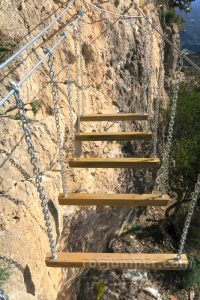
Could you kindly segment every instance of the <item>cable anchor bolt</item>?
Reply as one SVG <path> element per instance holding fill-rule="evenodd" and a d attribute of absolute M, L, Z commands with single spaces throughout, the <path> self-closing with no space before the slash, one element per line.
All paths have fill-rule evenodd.
<path fill-rule="evenodd" d="M 83 8 L 79 8 L 78 11 L 78 16 L 83 16 L 85 14 L 85 10 Z"/>
<path fill-rule="evenodd" d="M 44 50 L 44 54 L 47 54 L 52 55 L 52 52 L 50 48 L 45 48 Z"/>
<path fill-rule="evenodd" d="M 19 87 L 15 82 L 9 81 L 10 86 L 11 90 L 12 90 L 17 93 L 19 93 Z"/>

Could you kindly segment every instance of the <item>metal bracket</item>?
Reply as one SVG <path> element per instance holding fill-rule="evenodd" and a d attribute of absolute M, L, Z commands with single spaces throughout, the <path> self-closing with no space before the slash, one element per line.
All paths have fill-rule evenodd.
<path fill-rule="evenodd" d="M 10 86 L 11 90 L 12 90 L 17 93 L 19 93 L 19 86 L 14 82 L 9 81 Z"/>
<path fill-rule="evenodd" d="M 78 14 L 79 16 L 83 16 L 85 14 L 85 10 L 83 8 L 79 8 L 78 10 Z"/>
<path fill-rule="evenodd" d="M 52 55 L 52 52 L 50 48 L 45 48 L 44 50 L 44 54 L 47 54 Z"/>

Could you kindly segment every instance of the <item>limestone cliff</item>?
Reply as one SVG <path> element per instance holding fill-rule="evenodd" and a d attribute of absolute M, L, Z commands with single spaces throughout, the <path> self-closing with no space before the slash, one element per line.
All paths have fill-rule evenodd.
<path fill-rule="evenodd" d="M 1 244 L 0 255 L 17 262 L 24 269 L 13 267 L 10 278 L 4 287 L 11 299 L 37 299 L 50 300 L 65 297 L 66 289 L 81 270 L 57 270 L 45 268 L 45 256 L 49 248 L 40 202 L 34 182 L 34 177 L 20 121 L 18 119 L 14 99 L 2 109 L 0 136 L 0 162 L 1 166 L 0 181 L 1 186 L 0 213 L 0 236 Z M 76 9 L 82 6 L 86 11 L 86 15 L 81 23 L 84 29 L 82 34 L 85 90 L 86 98 L 83 109 L 88 113 L 114 113 L 119 111 L 146 112 L 147 99 L 141 97 L 143 81 L 146 70 L 145 51 L 142 40 L 144 33 L 144 19 L 130 20 L 121 19 L 96 11 L 81 1 L 76 1 L 76 3 L 54 28 L 34 45 L 34 49 L 29 50 L 19 59 L 10 65 L 8 69 L 1 75 L 1 97 L 6 93 L 9 80 L 17 82 L 43 55 L 43 49 L 54 44 L 66 26 L 67 20 L 76 13 Z M 58 243 L 57 248 L 64 251 L 103 251 L 108 241 L 130 214 L 130 208 L 58 207 L 58 195 L 61 191 L 61 182 L 60 173 L 54 171 L 57 167 L 58 156 L 54 115 L 47 62 L 22 86 L 21 94 L 25 103 L 34 142 L 41 169 L 43 182 L 53 225 L 54 236 Z M 67 167 L 67 162 L 70 156 L 69 133 L 70 129 L 69 114 L 69 103 L 67 97 L 65 55 L 62 44 L 55 53 L 55 64 L 56 80 L 61 111 L 62 136 L 65 143 L 67 183 L 70 192 L 110 192 L 146 191 L 153 188 L 143 173 L 137 172 L 137 178 L 134 173 L 111 169 L 80 169 L 73 171 Z M 22 45 L 45 26 L 63 9 L 65 1 L 53 0 L 40 1 L 36 0 L 2 0 L 0 4 L 0 26 L 1 44 L 5 41 L 10 45 Z M 128 145 L 124 143 L 91 142 L 82 144 L 82 155 L 90 157 L 102 156 L 107 157 L 123 156 L 131 151 L 131 156 L 137 150 L 141 156 L 149 154 L 149 145 Z M 111 11 L 137 15 L 138 11 L 132 7 L 132 1 L 113 1 L 96 1 Z M 73 119 L 75 125 L 77 112 L 76 101 L 75 64 L 73 36 L 69 35 L 69 54 L 72 80 L 70 84 L 73 92 Z M 152 81 L 153 93 L 157 88 L 161 39 L 154 31 L 153 46 L 153 71 Z M 114 124 L 109 130 L 106 122 L 99 124 L 86 124 L 81 129 L 101 131 L 105 130 L 120 131 L 126 126 L 122 123 Z M 157 9 L 153 3 L 143 9 L 145 14 L 150 14 Z M 138 125 L 130 123 L 127 128 L 146 128 L 146 123 Z M 150 50 L 149 28 L 147 28 L 147 51 Z M 152 19 L 159 26 L 159 17 L 153 13 Z M 33 103 L 41 103 L 36 114 L 33 108 Z M 162 85 L 162 98 L 165 102 L 167 98 Z M 153 104 L 154 94 L 151 98 L 151 114 L 153 117 Z M 80 152 L 80 145 L 75 145 L 76 150 Z"/>

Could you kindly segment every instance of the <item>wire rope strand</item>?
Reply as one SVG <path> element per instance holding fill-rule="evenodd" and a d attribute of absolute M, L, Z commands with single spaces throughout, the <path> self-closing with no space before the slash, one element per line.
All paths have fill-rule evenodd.
<path fill-rule="evenodd" d="M 103 11 L 102 12 L 110 14 L 114 16 L 132 19 L 137 18 L 145 18 L 142 16 L 136 15 L 136 16 L 125 14 L 115 13 L 108 10 L 104 9 L 100 7 L 95 4 L 91 3 L 86 0 L 83 0 L 83 2 L 84 2 L 91 6 L 95 9 L 99 11 Z"/>
<path fill-rule="evenodd" d="M 30 70 L 29 71 L 17 84 L 17 86 L 21 87 L 24 83 L 25 81 L 29 79 L 30 76 L 42 65 L 48 57 L 49 55 L 49 53 L 47 53 L 34 67 Z M 81 10 L 78 14 L 76 18 L 70 24 L 70 28 L 66 30 L 65 34 L 66 34 L 73 29 L 78 20 L 83 16 L 84 12 L 84 11 Z M 14 95 L 14 91 L 12 89 L 5 97 L 0 100 L 0 106 L 4 105 L 9 99 L 10 97 Z M 64 39 L 63 35 L 54 45 L 50 50 L 52 52 L 55 50 L 62 41 Z"/>
<path fill-rule="evenodd" d="M 67 6 L 58 17 L 56 17 L 53 21 L 49 23 L 49 25 L 40 32 L 34 37 L 26 44 L 23 46 L 15 53 L 4 62 L 1 64 L 0 65 L 0 70 L 2 70 L 4 68 L 11 62 L 20 55 L 30 46 L 36 41 L 45 33 L 63 16 L 67 11 L 71 5 L 72 5 L 75 0 L 71 0 Z"/>

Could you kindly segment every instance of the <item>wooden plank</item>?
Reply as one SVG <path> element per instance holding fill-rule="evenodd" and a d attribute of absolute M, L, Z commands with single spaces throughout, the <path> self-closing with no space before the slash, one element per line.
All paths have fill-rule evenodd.
<path fill-rule="evenodd" d="M 126 121 L 131 120 L 131 121 L 142 120 L 148 120 L 148 114 L 129 113 L 128 113 L 119 113 L 115 114 L 97 114 L 91 115 L 93 114 L 84 115 L 80 116 L 80 121 L 84 122 L 99 121 L 124 121 L 122 120 Z"/>
<path fill-rule="evenodd" d="M 162 196 L 159 195 L 161 194 L 97 194 L 77 193 L 73 193 L 75 194 L 70 194 L 66 197 L 65 198 L 64 194 L 60 194 L 58 200 L 60 205 L 81 205 L 90 206 L 88 205 L 95 206 L 164 206 L 168 205 L 168 204 L 170 200 L 169 196 L 166 194 Z"/>
<path fill-rule="evenodd" d="M 69 166 L 75 168 L 131 168 L 138 169 L 143 168 L 148 169 L 155 168 L 159 168 L 160 164 L 160 160 L 156 158 L 76 158 L 78 159 L 70 160 L 69 162 Z"/>
<path fill-rule="evenodd" d="M 75 134 L 75 139 L 81 141 L 120 141 L 139 140 L 150 140 L 152 137 L 152 133 L 150 132 L 105 132 L 101 133 L 91 132 L 85 132 L 87 133 L 83 133 Z"/>
<path fill-rule="evenodd" d="M 46 265 L 49 267 L 56 267 L 79 268 L 85 268 L 108 269 L 138 269 L 161 270 L 184 270 L 189 267 L 189 263 L 186 254 L 181 255 L 181 260 L 176 260 L 177 254 L 145 253 L 147 254 L 141 253 L 91 253 L 87 253 L 73 252 L 68 253 L 64 252 L 61 252 L 57 254 L 56 259 L 52 260 L 50 252 L 46 255 Z"/>

